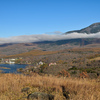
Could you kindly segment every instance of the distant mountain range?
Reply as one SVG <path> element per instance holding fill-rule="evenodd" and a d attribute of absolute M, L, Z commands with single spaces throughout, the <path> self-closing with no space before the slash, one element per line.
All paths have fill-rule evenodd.
<path fill-rule="evenodd" d="M 0 44 L 0 56 L 9 55 L 19 54 L 25 52 L 29 52 L 29 51 L 37 49 L 37 50 L 50 51 L 59 50 L 68 49 L 76 47 L 83 47 L 81 46 L 88 47 L 100 47 L 100 38 L 77 38 L 73 39 L 68 39 L 53 41 L 42 41 L 30 43 L 10 43 Z M 87 27 L 80 30 L 70 31 L 65 33 L 65 34 L 69 34 L 74 32 L 81 33 L 86 33 L 88 34 L 100 32 L 100 23 L 95 23 Z"/>
<path fill-rule="evenodd" d="M 78 30 L 69 31 L 64 34 L 66 34 L 75 32 L 80 33 L 85 33 L 90 34 L 100 32 L 100 21 L 99 23 L 95 23 L 85 28 Z"/>

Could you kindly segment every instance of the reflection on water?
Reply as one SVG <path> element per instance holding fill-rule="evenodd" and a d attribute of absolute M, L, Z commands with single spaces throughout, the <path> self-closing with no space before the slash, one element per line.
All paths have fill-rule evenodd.
<path fill-rule="evenodd" d="M 0 67 L 0 69 L 9 69 L 11 68 L 4 67 Z"/>
<path fill-rule="evenodd" d="M 17 69 L 22 68 L 24 68 L 28 65 L 22 64 L 0 64 L 0 71 L 4 73 L 17 73 Z"/>

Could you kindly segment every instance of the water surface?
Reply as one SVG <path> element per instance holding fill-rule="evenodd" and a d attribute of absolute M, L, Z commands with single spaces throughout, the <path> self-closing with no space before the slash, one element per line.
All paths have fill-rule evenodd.
<path fill-rule="evenodd" d="M 4 74 L 5 73 L 18 73 L 17 70 L 17 69 L 22 68 L 24 68 L 28 65 L 22 64 L 0 64 L 0 70 L 2 70 Z M 4 69 L 4 67 L 5 67 L 5 68 Z"/>

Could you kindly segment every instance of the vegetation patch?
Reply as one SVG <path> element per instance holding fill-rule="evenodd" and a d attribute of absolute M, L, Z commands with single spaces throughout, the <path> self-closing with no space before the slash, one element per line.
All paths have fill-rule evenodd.
<path fill-rule="evenodd" d="M 100 60 L 100 57 L 96 57 L 91 59 L 89 60 L 91 61 Z"/>

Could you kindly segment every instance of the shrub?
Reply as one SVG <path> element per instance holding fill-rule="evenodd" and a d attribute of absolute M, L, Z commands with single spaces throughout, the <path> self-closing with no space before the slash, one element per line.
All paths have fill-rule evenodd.
<path fill-rule="evenodd" d="M 70 73 L 68 72 L 64 69 L 60 71 L 58 75 L 59 76 L 70 77 Z"/>
<path fill-rule="evenodd" d="M 77 70 L 79 69 L 75 66 L 71 66 L 73 67 L 67 70 Z"/>
<path fill-rule="evenodd" d="M 48 64 L 44 64 L 40 66 L 40 72 L 43 73 L 43 71 L 47 66 L 48 68 Z"/>
<path fill-rule="evenodd" d="M 71 74 L 77 74 L 77 71 L 72 71 Z"/>

